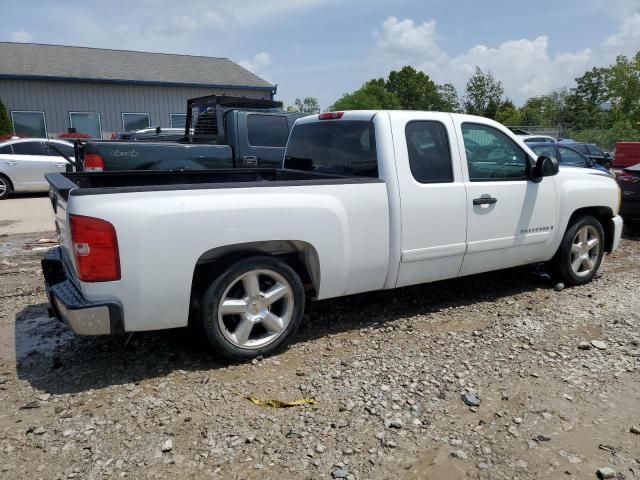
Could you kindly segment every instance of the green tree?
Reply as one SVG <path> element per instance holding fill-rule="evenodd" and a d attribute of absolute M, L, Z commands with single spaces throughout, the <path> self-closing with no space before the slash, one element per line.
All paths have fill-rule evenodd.
<path fill-rule="evenodd" d="M 607 79 L 607 87 L 609 95 L 609 100 L 612 102 L 614 119 L 618 121 L 623 120 L 630 120 L 634 123 L 640 121 L 640 52 L 639 50 L 631 60 L 625 56 L 621 55 L 616 58 L 616 62 L 610 67 Z"/>
<path fill-rule="evenodd" d="M 608 78 L 610 73 L 609 69 L 604 67 L 596 68 L 595 67 L 575 79 L 576 85 L 568 94 L 565 99 L 565 122 L 572 127 L 580 129 L 589 128 L 603 127 L 607 126 L 607 119 L 608 115 L 602 111 L 601 105 L 609 100 Z"/>
<path fill-rule="evenodd" d="M 490 118 L 495 118 L 499 106 L 502 102 L 502 97 L 504 93 L 504 89 L 502 83 L 493 76 L 491 72 L 484 73 L 477 65 L 475 71 L 466 84 L 466 91 L 463 103 L 466 113 L 483 116 Z"/>
<path fill-rule="evenodd" d="M 495 119 L 499 122 L 503 124 L 512 126 L 521 124 L 520 115 L 518 109 L 510 99 L 506 98 L 501 104 L 498 108 Z"/>
<path fill-rule="evenodd" d="M 401 108 L 407 110 L 437 110 L 441 105 L 440 97 L 437 86 L 424 72 L 415 70 L 412 66 L 404 66 L 401 70 L 390 72 L 386 85 L 386 89 L 397 97 L 400 103 Z"/>
<path fill-rule="evenodd" d="M 305 97 L 302 99 L 296 97 L 294 104 L 287 107 L 287 111 L 292 112 L 296 112 L 306 114 L 315 114 L 320 112 L 320 109 L 318 99 L 314 97 Z"/>
<path fill-rule="evenodd" d="M 437 91 L 440 98 L 439 99 L 440 104 L 437 109 L 440 111 L 448 112 L 457 113 L 461 112 L 461 107 L 459 97 L 457 91 L 453 85 L 449 83 L 444 84 L 437 86 Z"/>
<path fill-rule="evenodd" d="M 400 109 L 401 105 L 399 100 L 395 94 L 390 92 L 386 89 L 385 80 L 381 78 L 366 82 L 361 88 L 350 94 L 345 94 L 329 108 L 330 111 L 345 110 L 372 109 Z"/>
<path fill-rule="evenodd" d="M 0 135 L 7 135 L 13 133 L 13 127 L 6 110 L 5 106 L 0 99 Z"/>

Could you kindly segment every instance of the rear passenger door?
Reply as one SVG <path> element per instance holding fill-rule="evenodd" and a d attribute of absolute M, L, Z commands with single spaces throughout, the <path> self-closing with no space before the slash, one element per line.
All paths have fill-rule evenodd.
<path fill-rule="evenodd" d="M 52 161 L 44 144 L 42 141 L 34 140 L 32 141 L 20 141 L 12 144 L 14 154 L 11 158 L 11 161 L 6 163 L 10 164 L 10 169 L 9 173 L 16 189 L 21 189 L 34 191 L 39 190 L 48 190 L 48 185 L 43 175 L 52 172 Z"/>
<path fill-rule="evenodd" d="M 282 164 L 284 151 L 288 138 L 290 129 L 287 115 L 270 114 L 249 112 L 239 112 L 238 116 L 239 152 L 238 165 L 242 167 L 280 168 Z"/>
<path fill-rule="evenodd" d="M 467 214 L 466 209 L 467 200 L 460 162 L 455 145 L 455 133 L 451 115 L 442 113 L 423 113 L 413 112 L 407 115 L 395 114 L 391 117 L 401 204 L 401 262 L 396 286 L 402 286 L 455 277 L 459 274 L 466 247 Z"/>

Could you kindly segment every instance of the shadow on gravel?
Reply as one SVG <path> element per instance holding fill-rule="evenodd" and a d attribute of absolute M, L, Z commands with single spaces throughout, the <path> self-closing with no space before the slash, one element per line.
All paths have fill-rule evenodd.
<path fill-rule="evenodd" d="M 211 354 L 191 329 L 178 329 L 155 332 L 137 333 L 127 342 L 128 335 L 120 337 L 82 337 L 73 335 L 65 325 L 47 316 L 47 304 L 41 304 L 23 309 L 16 317 L 16 353 L 18 378 L 29 382 L 35 389 L 54 394 L 72 393 L 141 381 L 145 379 L 162 377 L 175 370 L 208 370 L 229 366 Z M 517 293 L 552 287 L 552 282 L 535 267 L 523 267 L 513 269 L 387 291 L 374 292 L 312 303 L 301 327 L 292 343 L 314 340 L 332 334 L 369 327 L 378 328 L 388 327 L 396 320 L 417 315 L 428 315 L 448 308 L 484 302 L 494 302 Z"/>
<path fill-rule="evenodd" d="M 623 230 L 622 237 L 623 239 L 635 241 L 640 240 L 640 227 L 638 226 L 631 227 L 627 225 L 625 225 Z"/>

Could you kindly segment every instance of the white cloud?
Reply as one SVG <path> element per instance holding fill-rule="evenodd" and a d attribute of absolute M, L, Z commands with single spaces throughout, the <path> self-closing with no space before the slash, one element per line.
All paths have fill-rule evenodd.
<path fill-rule="evenodd" d="M 322 0 L 245 0 L 241 1 L 231 0 L 217 0 L 214 7 L 209 0 L 183 0 L 179 2 L 172 0 L 142 0 L 138 15 L 146 19 L 149 32 L 174 36 L 191 34 L 200 31 L 225 31 L 242 26 L 252 25 L 276 17 L 280 17 L 294 11 L 315 7 L 323 4 Z"/>
<path fill-rule="evenodd" d="M 16 31 L 11 33 L 9 39 L 10 37 L 10 41 L 15 42 L 19 42 L 26 43 L 30 42 L 32 38 L 30 34 L 23 30 L 19 30 L 21 31 Z"/>
<path fill-rule="evenodd" d="M 266 75 L 265 70 L 271 63 L 271 59 L 270 55 L 266 52 L 261 52 L 256 54 L 253 59 L 249 60 L 245 60 L 238 62 L 242 67 L 265 79 L 269 81 Z"/>
<path fill-rule="evenodd" d="M 543 35 L 533 39 L 519 39 L 507 41 L 495 47 L 479 44 L 458 55 L 451 55 L 440 46 L 434 20 L 418 24 L 411 19 L 399 20 L 394 17 L 388 17 L 382 24 L 379 30 L 375 33 L 376 45 L 372 61 L 377 74 L 385 74 L 390 70 L 409 64 L 424 71 L 438 83 L 453 83 L 462 94 L 467 80 L 477 65 L 485 71 L 491 71 L 504 85 L 506 93 L 516 102 L 520 103 L 530 96 L 543 94 L 555 88 L 571 85 L 575 77 L 581 74 L 594 63 L 594 53 L 590 48 L 579 51 L 553 54 L 549 51 L 549 38 Z M 638 30 L 630 30 L 634 33 Z"/>
<path fill-rule="evenodd" d="M 634 13 L 623 19 L 621 28 L 619 32 L 608 37 L 603 43 L 604 48 L 611 47 L 616 49 L 618 53 L 627 54 L 635 53 L 640 47 L 640 13 Z"/>

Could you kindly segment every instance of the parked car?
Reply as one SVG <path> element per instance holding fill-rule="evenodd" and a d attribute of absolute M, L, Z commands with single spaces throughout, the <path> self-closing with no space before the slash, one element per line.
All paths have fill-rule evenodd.
<path fill-rule="evenodd" d="M 640 163 L 640 142 L 617 142 L 615 146 L 613 161 L 612 166 L 615 168 L 624 168 L 636 165 Z"/>
<path fill-rule="evenodd" d="M 560 279 L 571 285 L 587 283 L 595 276 L 604 254 L 618 248 L 623 222 L 618 214 L 620 188 L 612 178 L 589 169 L 559 167 L 556 159 L 537 155 L 496 121 L 470 115 L 411 111 L 326 112 L 298 120 L 292 130 L 281 169 L 240 169 L 192 172 L 55 173 L 48 176 L 60 245 L 42 261 L 46 287 L 54 315 L 66 321 L 77 334 L 93 335 L 187 326 L 190 318 L 198 325 L 214 351 L 228 358 L 245 359 L 270 353 L 287 342 L 300 323 L 307 299 L 322 299 L 422 283 L 538 262 L 548 262 Z"/>
<path fill-rule="evenodd" d="M 77 142 L 77 164 L 89 171 L 208 169 L 252 167 L 280 167 L 289 133 L 294 123 L 302 114 L 282 111 L 280 102 L 240 97 L 208 96 L 188 100 L 187 123 L 179 141 L 156 141 L 153 135 L 126 141 L 110 141 L 90 140 Z M 197 122 L 192 126 L 191 120 L 197 110 Z"/>
<path fill-rule="evenodd" d="M 601 148 L 594 144 L 578 142 L 566 142 L 565 144 L 573 149 L 586 156 L 592 159 L 597 163 L 607 168 L 611 166 L 611 156 L 608 152 L 604 152 Z"/>
<path fill-rule="evenodd" d="M 528 145 L 537 155 L 545 155 L 553 157 L 557 159 L 561 165 L 569 166 L 573 167 L 590 168 L 603 172 L 611 176 L 615 176 L 607 168 L 597 163 L 591 158 L 575 150 L 573 144 L 567 145 L 544 143 L 528 143 Z"/>
<path fill-rule="evenodd" d="M 60 152 L 73 157 L 73 144 L 65 141 L 33 138 L 26 138 L 7 141 L 0 143 L 0 200 L 5 199 L 13 192 L 31 192 L 46 191 L 50 188 L 45 178 L 45 174 L 59 171 L 64 172 L 68 163 L 65 159 L 60 156 Z M 52 144 L 56 148 L 49 148 Z"/>
<path fill-rule="evenodd" d="M 554 137 L 543 135 L 518 135 L 525 143 L 555 143 L 558 141 Z"/>
<path fill-rule="evenodd" d="M 640 163 L 636 165 L 628 167 L 619 172 L 617 179 L 621 189 L 622 195 L 620 214 L 623 218 L 625 222 L 636 228 L 640 227 Z"/>

